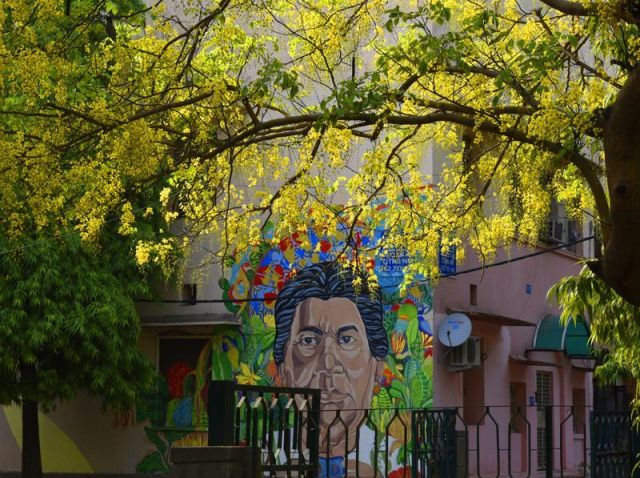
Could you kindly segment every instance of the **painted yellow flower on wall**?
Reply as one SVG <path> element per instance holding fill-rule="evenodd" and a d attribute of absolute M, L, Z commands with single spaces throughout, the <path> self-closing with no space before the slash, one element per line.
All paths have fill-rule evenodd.
<path fill-rule="evenodd" d="M 275 328 L 275 318 L 273 314 L 265 314 L 265 315 L 263 319 L 266 326 L 270 328 Z"/>
<path fill-rule="evenodd" d="M 237 380 L 238 384 L 245 385 L 256 385 L 261 377 L 254 373 L 248 365 L 241 363 L 240 366 L 240 372 L 237 376 Z"/>

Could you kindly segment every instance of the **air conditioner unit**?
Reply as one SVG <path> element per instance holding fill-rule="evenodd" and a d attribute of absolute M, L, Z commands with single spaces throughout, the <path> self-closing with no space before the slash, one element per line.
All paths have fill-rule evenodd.
<path fill-rule="evenodd" d="M 481 340 L 477 337 L 470 337 L 462 344 L 452 348 L 449 357 L 449 363 L 450 367 L 458 369 L 480 366 L 481 362 Z"/>

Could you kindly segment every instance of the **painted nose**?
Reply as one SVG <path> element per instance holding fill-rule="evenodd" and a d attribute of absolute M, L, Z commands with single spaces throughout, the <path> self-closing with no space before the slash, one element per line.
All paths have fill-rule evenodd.
<path fill-rule="evenodd" d="M 335 369 L 337 365 L 337 361 L 335 356 L 334 351 L 326 347 L 323 353 L 323 360 L 324 370 L 330 372 Z"/>

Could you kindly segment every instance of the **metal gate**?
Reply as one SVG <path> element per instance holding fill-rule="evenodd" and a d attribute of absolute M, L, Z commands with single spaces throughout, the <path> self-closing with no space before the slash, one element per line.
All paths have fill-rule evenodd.
<path fill-rule="evenodd" d="M 630 412 L 618 411 L 591 411 L 591 460 L 592 478 L 629 477 L 640 478 L 640 470 L 633 470 L 639 449 L 640 442 L 637 431 L 633 430 L 633 420 Z"/>
<path fill-rule="evenodd" d="M 455 429 L 456 419 L 456 409 L 448 409 L 434 410 L 424 409 L 412 411 L 412 446 L 413 450 L 412 459 L 412 478 L 420 477 L 425 478 L 456 478 L 456 433 Z"/>

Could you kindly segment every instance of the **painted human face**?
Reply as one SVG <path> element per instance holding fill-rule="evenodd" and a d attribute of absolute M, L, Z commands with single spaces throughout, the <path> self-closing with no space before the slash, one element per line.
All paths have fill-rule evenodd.
<path fill-rule="evenodd" d="M 364 415 L 363 409 L 370 408 L 374 384 L 381 362 L 374 359 L 371 354 L 363 322 L 355 304 L 347 298 L 333 298 L 326 300 L 311 298 L 300 303 L 296 309 L 289 341 L 286 347 L 284 360 L 280 367 L 280 373 L 285 385 L 293 387 L 319 388 L 321 392 L 321 423 L 323 430 L 336 419 L 336 410 L 340 410 L 340 418 L 348 430 L 350 437 Z M 343 444 L 346 433 L 345 427 L 332 426 L 330 434 L 332 448 Z M 321 448 L 324 440 L 321 432 Z M 356 444 L 350 439 L 349 444 Z"/>

